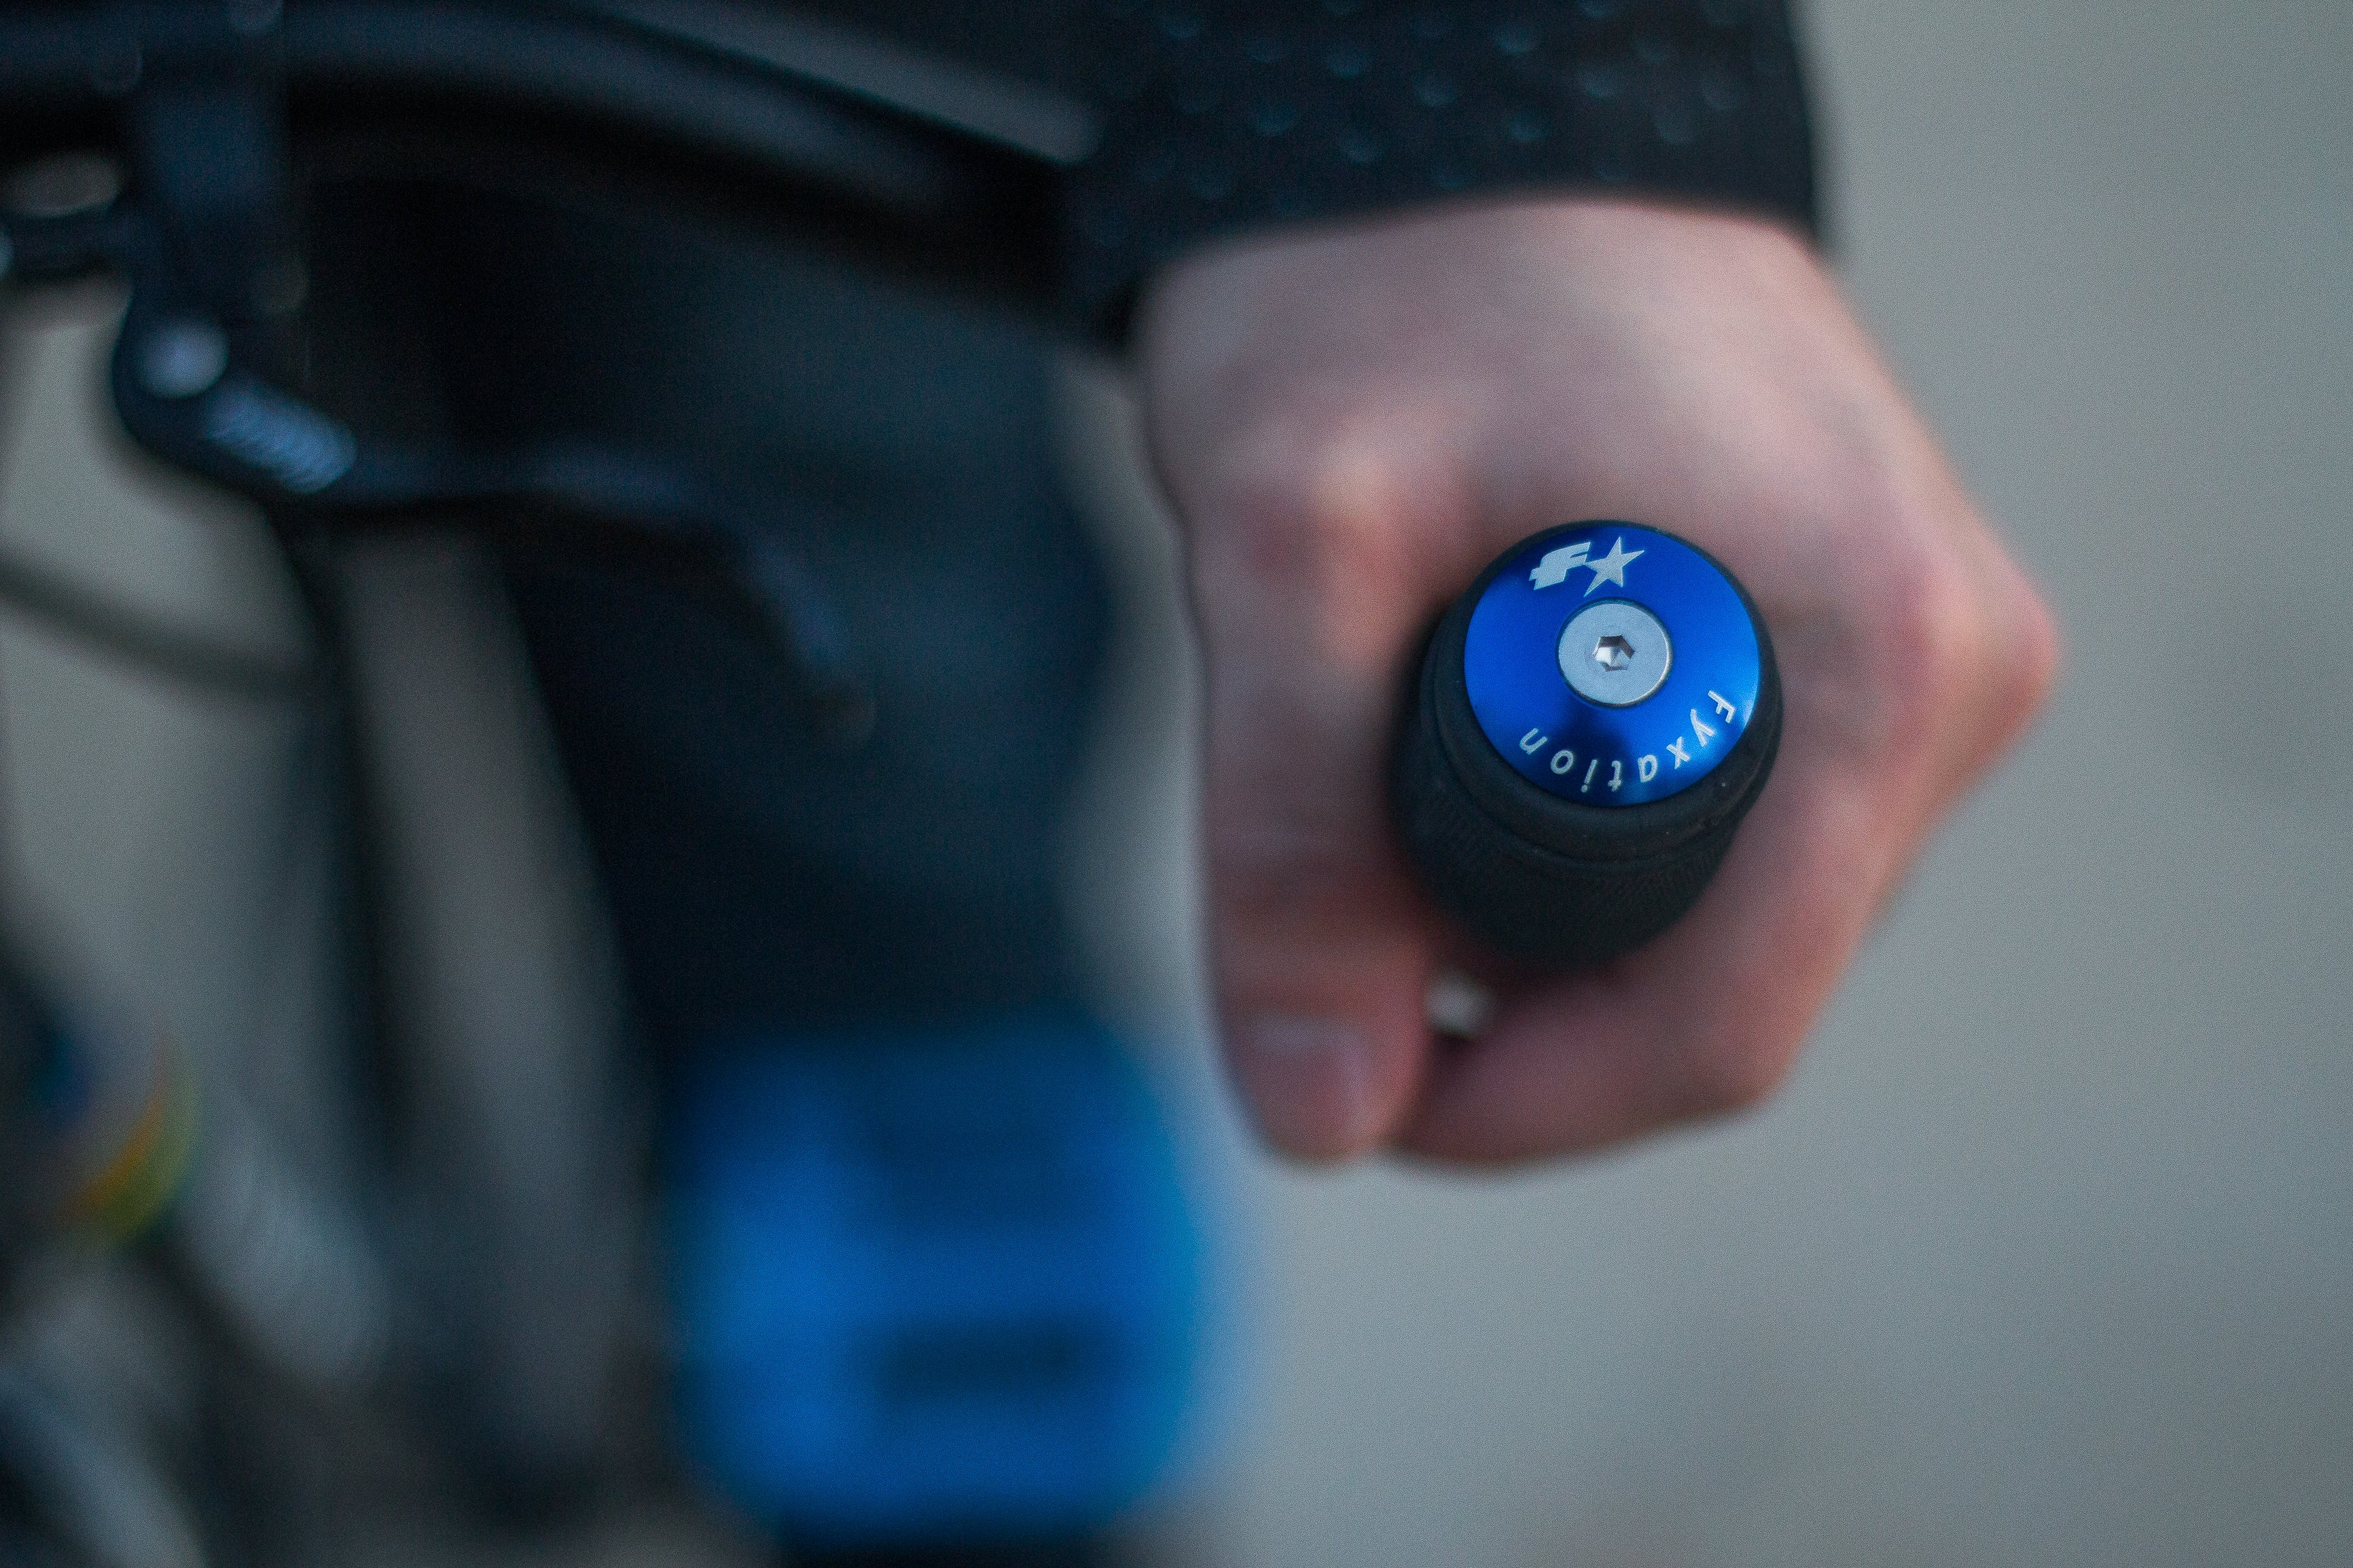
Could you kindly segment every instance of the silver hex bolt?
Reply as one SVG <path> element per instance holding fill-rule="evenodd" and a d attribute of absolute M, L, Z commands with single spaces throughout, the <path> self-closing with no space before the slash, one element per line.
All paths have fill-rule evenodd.
<path fill-rule="evenodd" d="M 1609 707 L 1627 707 L 1651 697 L 1664 681 L 1672 663 L 1672 647 L 1665 626 L 1647 610 L 1629 601 L 1610 600 L 1589 605 L 1570 619 L 1560 637 L 1556 654 L 1562 675 L 1573 689 L 1591 701 Z"/>

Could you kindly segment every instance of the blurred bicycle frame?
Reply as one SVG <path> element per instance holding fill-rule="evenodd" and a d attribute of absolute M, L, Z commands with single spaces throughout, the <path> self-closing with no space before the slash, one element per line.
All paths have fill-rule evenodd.
<path fill-rule="evenodd" d="M 296 1561 L 348 1548 L 332 1518 L 363 1465 L 386 1497 L 458 1497 L 501 1529 L 572 1517 L 612 1494 L 726 1499 L 803 1561 L 1087 1563 L 1173 1462 L 1198 1357 L 1203 1281 L 1166 1128 L 1135 1068 L 1079 1000 L 1050 885 L 1051 829 L 1083 746 L 1108 610 L 1100 568 L 1051 479 L 1045 374 L 1060 177 L 1093 142 L 1086 109 L 737 5 L 162 0 L 0 12 L 0 206 L 12 289 L 117 276 L 129 289 L 108 381 L 121 425 L 149 455 L 258 506 L 309 612 L 311 654 L 275 663 L 164 631 L 3 560 L 0 602 L 160 676 L 304 714 L 297 766 L 331 797 L 363 1182 L 322 1186 L 202 1067 L 117 1018 L 38 930 L 18 929 L 0 989 L 0 1224 L 15 1298 L 37 1304 L 58 1254 L 135 1271 L 129 1331 L 205 1345 L 180 1403 L 124 1398 L 125 1374 L 0 1340 L 0 1548 L 91 1563 Z M 485 743 L 538 726 L 540 751 Z"/>

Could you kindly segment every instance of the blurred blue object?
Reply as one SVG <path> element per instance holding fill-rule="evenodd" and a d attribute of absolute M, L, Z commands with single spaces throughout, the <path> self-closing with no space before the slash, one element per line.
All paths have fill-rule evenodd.
<path fill-rule="evenodd" d="M 1561 799 L 1602 807 L 1628 807 L 1662 799 L 1695 785 L 1728 756 L 1756 714 L 1766 660 L 1742 593 L 1714 560 L 1682 539 L 1640 525 L 1600 520 L 1546 531 L 1522 543 L 1485 584 L 1466 631 L 1462 666 L 1471 707 L 1497 753 L 1523 778 Z M 1592 637 L 1572 651 L 1565 640 L 1584 612 L 1607 605 L 1631 609 L 1672 651 L 1624 704 L 1577 683 L 1601 652 Z M 1625 658 L 1637 652 L 1623 637 L 1612 637 Z"/>
<path fill-rule="evenodd" d="M 680 1065 L 672 1129 L 671 1261 L 681 1344 L 679 1394 L 686 1446 L 721 1490 L 797 1541 L 840 1546 L 1079 1533 L 1101 1527 L 1147 1492 L 1173 1462 L 1204 1342 L 1199 1230 L 1187 1210 L 1171 1133 L 1138 1067 L 1103 1028 L 1070 1015 L 1034 1014 L 931 1031 L 730 1039 L 688 1054 Z"/>

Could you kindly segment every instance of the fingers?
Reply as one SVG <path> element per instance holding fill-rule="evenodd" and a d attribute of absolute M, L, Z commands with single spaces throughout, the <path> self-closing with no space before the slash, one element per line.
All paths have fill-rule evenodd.
<path fill-rule="evenodd" d="M 1381 1142 L 1416 1094 L 1426 1038 L 1421 1001 L 1430 961 L 1431 933 L 1419 898 L 1390 855 L 1378 787 L 1388 708 L 1375 680 L 1357 685 L 1335 670 L 1311 683 L 1269 681 L 1254 667 L 1213 679 L 1207 836 L 1217 994 L 1230 1070 L 1271 1142 L 1306 1158 L 1339 1158 Z"/>
<path fill-rule="evenodd" d="M 1387 749 L 1419 598 L 1375 550 L 1333 539 L 1330 520 L 1197 530 L 1193 561 L 1208 679 L 1205 843 L 1218 999 L 1230 1071 L 1269 1141 L 1304 1158 L 1340 1158 L 1382 1142 L 1416 1096 L 1427 1037 L 1421 1005 L 1436 930 L 1392 846 L 1385 798 Z"/>
<path fill-rule="evenodd" d="M 1586 1150 L 1757 1100 L 1781 1079 L 1873 917 L 1937 818 L 2021 729 L 2050 682 L 2056 647 L 2047 614 L 1985 528 L 1818 267 L 1785 238 L 1733 221 L 1575 204 L 1529 204 L 1235 247 L 1191 261 L 1159 284 L 1142 314 L 1146 416 L 1155 465 L 1182 521 L 1208 683 L 1205 847 L 1217 997 L 1231 1073 L 1271 1143 L 1298 1154 L 1334 1159 L 1387 1143 L 1457 1161 L 1499 1161 Z M 1404 868 L 1387 816 L 1388 748 L 1419 632 L 1499 548 L 1548 522 L 1588 515 L 1638 515 L 1686 533 L 1734 564 L 1764 610 L 1779 653 L 1788 715 L 1780 766 L 1701 902 L 1659 942 L 1598 972 L 1563 979 L 1491 976 L 1498 1005 L 1480 1037 L 1433 1055 L 1422 1009 L 1431 973 L 1460 951 Z"/>
<path fill-rule="evenodd" d="M 1839 607 L 1785 608 L 1778 628 L 1788 715 L 1778 766 L 1714 882 L 1690 914 L 1652 944 L 1594 974 L 1557 981 L 1518 994 L 1476 1043 L 1435 1063 L 1398 1142 L 1418 1152 L 1461 1161 L 1506 1161 L 1594 1149 L 1677 1122 L 1742 1109 L 1764 1098 L 1780 1082 L 1864 934 L 1940 815 L 2021 731 L 2051 681 L 2057 647 L 2047 612 L 2006 559 L 1954 552 L 1927 565 L 1909 550 L 1834 584 Z M 1960 525 L 1990 544 L 1980 525 L 1963 511 Z"/>
<path fill-rule="evenodd" d="M 1345 1157 L 1382 1142 L 1417 1092 L 1423 1044 L 1420 991 L 1429 968 L 1430 924 L 1388 845 L 1381 783 L 1395 681 L 1392 660 L 1301 628 L 1295 637 L 1210 638 L 1206 829 L 1217 995 L 1230 1069 L 1270 1142 L 1314 1160 Z"/>
<path fill-rule="evenodd" d="M 1514 997 L 1481 1038 L 1434 1064 L 1398 1142 L 1415 1152 L 1455 1161 L 1505 1162 L 1598 1149 L 1673 1123 L 1744 1109 L 1778 1086 L 1862 935 L 1877 890 L 1893 873 L 1888 838 L 1865 795 L 1801 756 L 1786 758 L 1735 843 L 1718 877 L 1692 912 L 1656 942 L 1594 973 L 1554 981 Z"/>
<path fill-rule="evenodd" d="M 1213 658 L 1209 744 L 1207 836 L 1219 1001 L 1231 1069 L 1271 1142 L 1300 1155 L 1336 1158 L 1378 1142 L 1415 1092 L 1422 1040 L 1418 998 L 1427 946 L 1412 892 L 1388 857 L 1377 789 L 1385 715 L 1381 668 L 1310 667 L 1304 654 L 1281 675 L 1264 650 L 1237 649 Z"/>

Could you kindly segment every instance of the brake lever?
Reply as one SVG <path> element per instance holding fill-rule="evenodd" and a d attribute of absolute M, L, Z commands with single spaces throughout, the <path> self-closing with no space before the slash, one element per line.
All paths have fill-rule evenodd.
<path fill-rule="evenodd" d="M 178 282 L 161 237 L 134 205 L 119 199 L 101 210 L 53 217 L 0 215 L 0 251 L 9 280 L 25 285 L 69 281 L 109 270 L 129 277 L 132 291 L 109 364 L 111 400 L 126 432 L 155 458 L 254 501 L 267 513 L 331 529 L 381 528 L 460 513 L 485 531 L 514 537 L 599 531 L 664 548 L 706 568 L 705 580 L 784 663 L 808 731 L 829 748 L 854 749 L 871 733 L 875 714 L 871 685 L 857 658 L 849 625 L 810 565 L 776 530 L 771 509 L 650 455 L 582 442 L 547 442 L 493 452 L 436 450 L 364 434 L 279 384 L 255 365 L 278 323 L 224 324 Z"/>
<path fill-rule="evenodd" d="M 135 294 L 111 364 L 113 402 L 125 428 L 152 454 L 251 499 L 268 510 L 343 527 L 384 526 L 459 512 L 488 531 L 516 536 L 586 528 L 672 548 L 711 569 L 711 584 L 785 663 L 810 731 L 829 747 L 853 749 L 871 734 L 875 714 L 871 685 L 855 657 L 847 624 L 811 567 L 756 508 L 680 468 L 648 455 L 577 442 L 548 442 L 496 452 L 437 451 L 364 435 L 239 364 L 232 332 L 197 315 L 142 304 Z"/>

